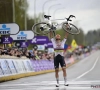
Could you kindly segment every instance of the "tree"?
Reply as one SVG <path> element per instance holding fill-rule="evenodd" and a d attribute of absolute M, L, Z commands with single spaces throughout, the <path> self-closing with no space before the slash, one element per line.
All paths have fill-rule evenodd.
<path fill-rule="evenodd" d="M 88 45 L 92 45 L 98 42 L 100 42 L 100 38 L 99 40 L 100 36 L 100 29 L 96 30 L 92 30 L 88 32 L 86 36 L 86 40 Z"/>
<path fill-rule="evenodd" d="M 25 17 L 25 10 L 27 13 L 28 5 L 27 0 L 14 0 L 15 6 L 15 22 L 20 26 L 20 30 L 24 30 L 25 24 L 24 25 Z M 0 23 L 12 23 L 13 21 L 13 13 L 12 0 L 1 0 L 0 3 L 0 12 L 1 10 L 0 15 Z"/>
<path fill-rule="evenodd" d="M 13 18 L 12 17 L 12 0 L 0 0 L 0 23 L 7 23 L 12 22 Z"/>
<path fill-rule="evenodd" d="M 25 25 L 25 12 L 27 12 L 28 6 L 27 0 L 15 0 L 15 14 L 16 20 L 15 18 L 16 23 L 20 26 L 20 30 L 24 30 L 25 28 L 24 29 Z"/>

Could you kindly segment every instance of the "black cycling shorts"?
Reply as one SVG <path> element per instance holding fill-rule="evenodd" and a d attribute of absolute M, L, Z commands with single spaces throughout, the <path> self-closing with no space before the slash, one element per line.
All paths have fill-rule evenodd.
<path fill-rule="evenodd" d="M 58 55 L 54 57 L 54 65 L 55 69 L 59 68 L 59 62 L 61 66 L 62 67 L 66 67 L 66 63 L 65 62 L 64 57 L 59 54 Z"/>

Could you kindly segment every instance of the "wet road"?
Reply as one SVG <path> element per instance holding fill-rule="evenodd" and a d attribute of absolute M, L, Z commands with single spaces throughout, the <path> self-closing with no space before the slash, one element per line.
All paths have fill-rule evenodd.
<path fill-rule="evenodd" d="M 59 72 L 60 86 L 59 88 L 55 87 L 55 83 L 56 83 L 54 75 L 56 74 L 52 73 L 44 74 L 36 76 L 29 77 L 23 78 L 16 80 L 0 83 L 0 90 L 100 90 L 100 69 L 99 71 L 100 65 L 100 51 L 97 51 L 93 53 L 89 56 L 81 60 L 77 63 L 73 65 L 68 68 L 67 69 L 67 77 L 69 85 L 70 86 L 64 86 L 63 83 L 64 83 L 63 79 L 63 75 L 62 71 Z"/>

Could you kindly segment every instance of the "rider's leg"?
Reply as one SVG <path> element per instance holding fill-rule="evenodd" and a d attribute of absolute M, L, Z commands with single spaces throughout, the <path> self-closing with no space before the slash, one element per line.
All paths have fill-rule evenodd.
<path fill-rule="evenodd" d="M 57 82 L 56 86 L 59 87 L 59 73 L 58 75 L 59 71 L 59 60 L 57 55 L 54 59 L 54 63 L 55 71 L 55 77 Z"/>
<path fill-rule="evenodd" d="M 63 55 L 61 61 L 60 59 L 60 64 L 62 68 L 64 80 L 64 85 L 68 86 L 67 81 L 67 76 L 66 69 L 66 65 Z"/>
<path fill-rule="evenodd" d="M 68 82 L 67 81 L 67 77 L 66 68 L 64 67 L 62 67 L 63 75 L 64 79 L 64 83 Z"/>
<path fill-rule="evenodd" d="M 59 83 L 59 73 L 58 75 L 59 71 L 59 68 L 55 69 L 55 75 L 57 83 L 58 85 Z"/>

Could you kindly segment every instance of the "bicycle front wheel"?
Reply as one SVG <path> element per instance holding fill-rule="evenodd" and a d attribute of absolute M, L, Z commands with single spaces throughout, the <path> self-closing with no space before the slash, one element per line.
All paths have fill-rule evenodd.
<path fill-rule="evenodd" d="M 75 34 L 79 34 L 80 32 L 80 30 L 74 25 L 70 23 L 69 24 L 66 22 L 65 21 L 62 25 L 62 28 L 67 32 L 74 35 Z"/>
<path fill-rule="evenodd" d="M 48 23 L 44 22 L 39 22 L 41 23 L 37 23 L 33 25 L 32 29 L 35 34 L 40 35 L 45 35 L 49 33 L 50 25 Z"/>

